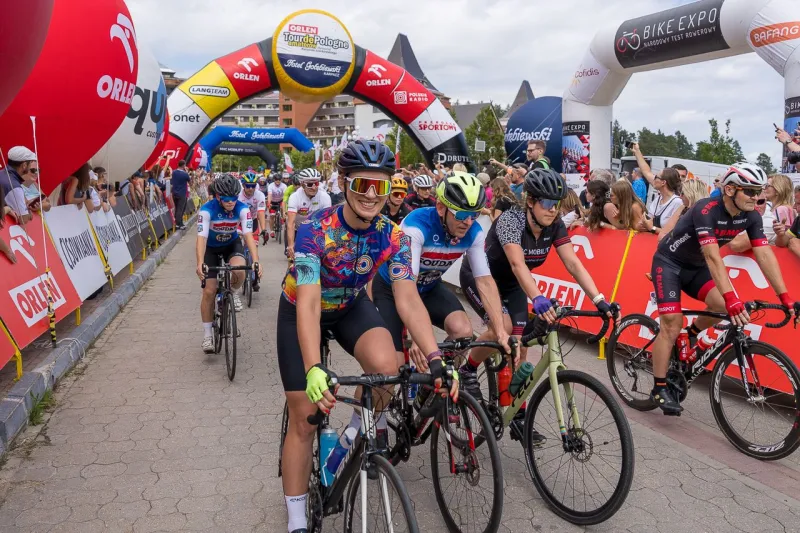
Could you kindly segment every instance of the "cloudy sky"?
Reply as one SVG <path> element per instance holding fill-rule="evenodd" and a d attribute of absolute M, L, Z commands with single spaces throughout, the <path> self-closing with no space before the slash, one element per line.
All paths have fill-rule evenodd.
<path fill-rule="evenodd" d="M 536 96 L 562 96 L 598 28 L 689 2 L 685 0 L 547 0 L 397 0 L 358 3 L 344 0 L 280 0 L 128 0 L 140 40 L 150 47 L 159 61 L 187 77 L 215 58 L 271 36 L 277 24 L 292 11 L 311 7 L 324 9 L 338 16 L 347 26 L 357 44 L 385 57 L 389 52 L 398 32 L 407 34 L 422 67 L 432 83 L 454 100 L 469 101 L 490 100 L 504 104 L 511 103 L 523 79 L 529 80 Z M 754 53 L 741 56 L 635 75 L 615 105 L 614 115 L 628 131 L 645 127 L 671 132 L 680 129 L 693 142 L 709 138 L 708 118 L 732 119 L 732 135 L 739 140 L 747 157 L 754 160 L 758 153 L 767 152 L 777 164 L 781 146 L 775 141 L 773 123 L 783 123 L 783 79 Z"/>

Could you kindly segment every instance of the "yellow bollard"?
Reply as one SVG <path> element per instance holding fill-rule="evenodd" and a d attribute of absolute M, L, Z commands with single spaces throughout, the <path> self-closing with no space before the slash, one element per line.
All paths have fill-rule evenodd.
<path fill-rule="evenodd" d="M 76 326 L 80 326 L 81 324 L 81 308 L 80 306 L 76 309 L 75 313 L 76 317 Z"/>

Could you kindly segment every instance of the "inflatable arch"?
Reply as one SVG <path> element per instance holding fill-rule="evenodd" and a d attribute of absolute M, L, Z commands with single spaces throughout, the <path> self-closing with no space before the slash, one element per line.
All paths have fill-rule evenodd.
<path fill-rule="evenodd" d="M 213 121 L 233 106 L 260 93 L 277 90 L 296 100 L 307 102 L 323 101 L 341 93 L 350 94 L 377 107 L 402 126 L 419 147 L 430 165 L 437 162 L 450 165 L 459 162 L 472 166 L 463 133 L 440 101 L 416 79 L 402 68 L 354 44 L 350 34 L 341 21 L 325 11 L 309 9 L 291 14 L 279 24 L 272 37 L 251 45 L 211 62 L 179 86 L 169 97 L 170 132 L 164 152 L 172 155 L 172 162 L 180 159 Z"/>
<path fill-rule="evenodd" d="M 217 126 L 206 135 L 200 139 L 198 145 L 210 155 L 218 145 L 224 142 L 229 142 L 259 144 L 272 144 L 285 143 L 290 144 L 300 151 L 306 152 L 313 149 L 313 144 L 296 128 L 279 129 L 275 128 L 243 128 L 223 126 Z"/>
<path fill-rule="evenodd" d="M 213 156 L 220 155 L 254 156 L 259 157 L 264 161 L 266 167 L 273 171 L 276 170 L 279 161 L 277 157 L 265 147 L 259 144 L 258 145 L 246 146 L 229 143 L 223 143 L 214 148 L 206 164 L 206 170 L 211 172 L 212 166 L 212 162 Z"/>
<path fill-rule="evenodd" d="M 701 0 L 683 6 L 625 21 L 618 26 L 604 28 L 597 33 L 563 98 L 563 131 L 562 146 L 565 151 L 581 145 L 590 155 L 590 168 L 610 168 L 612 107 L 633 73 L 666 68 L 737 55 L 754 51 L 785 79 L 785 129 L 792 132 L 800 119 L 800 15 L 795 0 Z"/>

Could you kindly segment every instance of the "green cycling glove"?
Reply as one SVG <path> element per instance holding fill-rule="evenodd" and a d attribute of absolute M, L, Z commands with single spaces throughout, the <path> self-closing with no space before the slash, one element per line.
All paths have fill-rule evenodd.
<path fill-rule="evenodd" d="M 307 396 L 312 403 L 316 403 L 322 400 L 324 391 L 329 390 L 329 374 L 323 365 L 317 364 L 309 370 L 306 376 L 306 392 Z"/>

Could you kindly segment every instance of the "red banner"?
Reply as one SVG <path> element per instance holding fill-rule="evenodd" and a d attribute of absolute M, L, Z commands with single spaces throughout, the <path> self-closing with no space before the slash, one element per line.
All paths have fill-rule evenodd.
<path fill-rule="evenodd" d="M 12 264 L 4 255 L 0 255 L 0 308 L 3 320 L 20 348 L 25 347 L 48 329 L 47 305 L 48 293 L 52 293 L 56 314 L 56 320 L 60 320 L 80 306 L 81 301 L 64 268 L 57 252 L 49 236 L 43 240 L 41 217 L 35 216 L 23 227 L 15 224 L 10 218 L 6 218 L 4 226 L 0 231 L 0 237 L 8 243 L 16 256 L 17 264 Z M 50 270 L 49 274 L 45 273 L 46 263 L 49 262 Z M 49 261 L 45 261 L 45 252 Z"/>
<path fill-rule="evenodd" d="M 0 327 L 0 368 L 4 367 L 11 359 L 15 353 L 15 349 L 11 341 L 7 336 Z"/>

